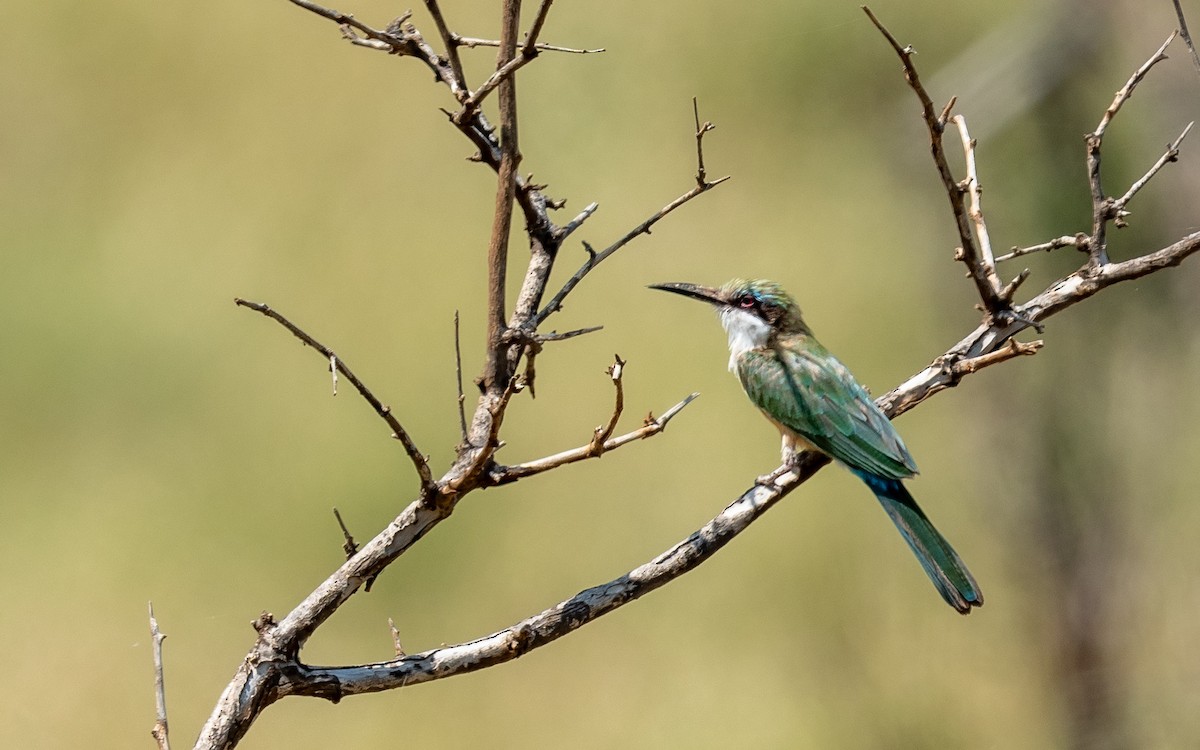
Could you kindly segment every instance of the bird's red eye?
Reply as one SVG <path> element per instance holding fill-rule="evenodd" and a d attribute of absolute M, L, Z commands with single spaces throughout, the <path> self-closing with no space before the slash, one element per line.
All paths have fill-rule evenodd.
<path fill-rule="evenodd" d="M 751 294 L 744 294 L 738 298 L 738 305 L 743 308 L 748 309 L 752 308 L 756 305 L 756 300 Z"/>

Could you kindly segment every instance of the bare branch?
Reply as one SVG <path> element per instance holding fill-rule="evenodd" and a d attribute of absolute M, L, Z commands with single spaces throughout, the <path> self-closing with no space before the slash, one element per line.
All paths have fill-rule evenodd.
<path fill-rule="evenodd" d="M 1163 154 L 1143 176 L 1132 184 L 1128 191 L 1120 198 L 1114 201 L 1112 210 L 1115 224 L 1119 227 L 1123 226 L 1126 213 L 1126 207 L 1133 197 L 1167 164 L 1178 160 L 1180 145 L 1194 125 L 1194 121 L 1188 124 L 1177 138 L 1168 146 Z"/>
<path fill-rule="evenodd" d="M 457 406 L 460 424 L 461 436 L 461 444 L 465 447 L 468 443 L 468 433 L 465 412 L 465 399 L 463 383 L 459 312 L 456 308 L 454 316 L 454 334 L 456 369 L 457 393 Z"/>
<path fill-rule="evenodd" d="M 648 418 L 641 428 L 619 436 L 606 439 L 598 452 L 594 447 L 594 441 L 584 446 L 525 463 L 509 466 L 495 466 L 489 482 L 497 485 L 510 483 L 522 478 L 541 473 L 571 463 L 599 456 L 629 443 L 651 437 L 664 431 L 668 423 L 684 408 L 698 397 L 699 393 L 693 393 L 667 410 L 663 415 L 657 418 Z"/>
<path fill-rule="evenodd" d="M 501 50 L 496 69 L 491 76 L 473 92 L 462 104 L 462 109 L 452 117 L 457 122 L 467 119 L 475 115 L 483 101 L 490 93 L 512 78 L 516 71 L 533 60 L 538 54 L 536 40 L 545 21 L 545 17 L 553 0 L 543 0 L 532 28 L 524 45 L 518 49 L 515 45 L 515 24 L 519 21 L 520 1 L 516 0 L 516 19 L 512 21 L 514 38 L 509 40 L 507 36 L 503 36 L 500 44 Z M 506 13 L 504 31 L 509 32 L 509 17 Z M 510 54 L 505 40 L 512 41 L 513 48 Z M 503 120 L 503 103 L 501 108 Z"/>
<path fill-rule="evenodd" d="M 530 30 L 527 35 L 526 40 L 522 46 L 521 52 L 524 57 L 532 59 L 538 54 L 537 41 L 543 28 L 551 5 L 554 0 L 542 0 Z"/>
<path fill-rule="evenodd" d="M 595 48 L 591 49 L 575 48 L 543 43 L 536 43 L 535 48 L 538 52 L 548 51 L 578 54 L 594 54 L 606 52 L 606 48 Z M 479 46 L 486 47 L 498 47 L 500 41 L 467 37 L 458 37 L 457 41 L 459 45 L 471 48 Z"/>
<path fill-rule="evenodd" d="M 488 469 L 493 463 L 493 455 L 500 445 L 499 432 L 509 403 L 514 395 L 528 384 L 515 377 L 510 377 L 505 388 L 498 396 L 492 395 L 481 398 L 481 403 L 476 412 L 476 421 L 483 429 L 474 431 L 478 434 L 473 439 L 474 455 L 466 458 L 466 465 L 461 467 L 456 464 L 447 474 L 448 481 L 444 481 L 444 491 L 450 498 L 456 498 L 479 486 Z M 530 345 L 519 347 L 522 351 Z M 487 416 L 484 420 L 480 421 L 480 416 Z"/>
<path fill-rule="evenodd" d="M 562 302 L 594 267 L 641 234 L 650 234 L 653 226 L 672 212 L 694 198 L 730 179 L 728 175 L 712 181 L 707 181 L 703 159 L 703 135 L 716 127 L 709 122 L 700 123 L 697 100 L 693 97 L 693 106 L 696 122 L 697 166 L 696 185 L 692 189 L 675 199 L 598 254 L 585 241 L 584 245 L 589 257 L 576 272 L 534 318 L 535 325 L 540 325 L 550 315 L 562 309 Z M 581 214 L 582 218 L 587 219 L 587 215 Z M 586 208 L 584 214 L 590 215 Z"/>
<path fill-rule="evenodd" d="M 158 624 L 154 614 L 152 601 L 148 605 L 148 610 L 155 675 L 156 717 L 156 722 L 151 732 L 161 750 L 170 750 L 169 735 L 169 728 L 165 698 L 164 671 L 162 652 L 162 643 L 166 636 L 160 632 Z"/>
<path fill-rule="evenodd" d="M 598 208 L 598 203 L 592 202 L 585 207 L 578 215 L 557 231 L 557 239 L 560 243 L 568 237 L 588 219 L 593 215 Z"/>
<path fill-rule="evenodd" d="M 1108 223 L 1119 216 L 1113 200 L 1105 196 L 1101 178 L 1101 148 L 1104 134 L 1119 110 L 1132 95 L 1134 90 L 1154 65 L 1166 59 L 1165 51 L 1178 34 L 1174 30 L 1155 53 L 1135 71 L 1126 83 L 1115 95 L 1113 100 L 1104 113 L 1095 131 L 1086 135 L 1087 167 L 1093 218 L 1091 236 L 1087 247 L 1090 267 L 1095 268 L 1108 264 L 1106 231 Z"/>
<path fill-rule="evenodd" d="M 970 137 L 965 119 L 962 115 L 956 115 L 949 119 L 957 126 L 963 144 L 967 173 L 966 190 L 970 200 L 969 215 L 975 227 L 975 236 L 978 242 L 979 252 L 979 262 L 982 272 L 986 275 L 990 288 L 999 288 L 999 283 L 990 238 L 982 210 L 981 195 L 982 189 L 978 176 L 975 154 L 976 141 Z"/>
<path fill-rule="evenodd" d="M 708 184 L 706 177 L 706 172 L 703 159 L 703 135 L 716 128 L 709 120 L 701 124 L 698 111 L 698 102 L 696 97 L 692 97 L 695 125 L 695 133 L 697 157 L 697 171 L 696 178 L 697 186 L 702 188 Z"/>
<path fill-rule="evenodd" d="M 915 50 L 910 46 L 902 46 L 867 6 L 861 6 L 869 19 L 887 40 L 901 60 L 906 79 L 921 103 L 923 117 L 930 137 L 931 152 L 951 206 L 961 246 L 955 257 L 965 264 L 979 294 L 986 313 L 992 317 L 1003 317 L 1011 308 L 1000 296 L 1000 286 L 993 267 L 989 268 L 971 233 L 967 208 L 964 202 L 963 191 L 949 167 L 943 144 L 943 133 L 949 112 L 954 103 L 953 99 L 939 114 L 920 80 L 912 58 Z"/>
<path fill-rule="evenodd" d="M 724 177 L 708 183 L 703 187 L 698 185 L 681 195 L 645 220 L 615 242 L 599 252 L 592 251 L 590 247 L 585 244 L 589 257 L 537 315 L 536 320 L 539 324 L 555 312 L 561 310 L 563 301 L 593 268 L 642 234 L 650 234 L 654 225 L 678 208 L 729 178 Z"/>
<path fill-rule="evenodd" d="M 1104 113 L 1097 128 L 1091 135 L 1096 138 L 1102 138 L 1113 119 L 1122 106 L 1132 95 L 1136 87 L 1156 64 L 1167 59 L 1166 50 L 1171 43 L 1178 35 L 1178 31 L 1172 31 L 1166 40 L 1154 54 L 1134 72 L 1122 88 L 1116 92 L 1113 100 Z"/>
<path fill-rule="evenodd" d="M 483 638 L 382 663 L 350 667 L 300 667 L 284 676 L 279 686 L 281 695 L 304 695 L 335 700 L 348 696 L 397 688 L 470 672 L 510 661 L 562 637 L 672 581 L 701 565 L 829 460 L 806 453 L 796 473 L 788 473 L 786 482 L 769 487 L 755 484 L 706 525 L 653 559 L 613 580 L 588 589 L 540 613 Z"/>
<path fill-rule="evenodd" d="M 406 654 L 401 641 L 398 630 L 393 619 L 389 617 L 388 620 L 389 627 L 392 638 L 394 652 L 397 657 L 405 657 Z"/>
<path fill-rule="evenodd" d="M 953 376 L 960 377 L 976 372 L 986 367 L 1020 356 L 1031 356 L 1037 353 L 1044 345 L 1044 341 L 1038 340 L 1027 343 L 1019 342 L 1015 339 L 1010 339 L 1006 345 L 992 352 L 972 358 L 959 360 L 951 364 L 951 372 Z"/>
<path fill-rule="evenodd" d="M 423 495 L 433 495 L 436 491 L 428 461 L 416 446 L 407 432 L 391 412 L 390 407 L 383 404 L 334 352 L 316 340 L 281 314 L 265 304 L 236 298 L 235 304 L 258 312 L 279 323 L 305 344 L 320 353 L 324 359 L 336 365 L 336 370 L 355 386 L 359 393 L 392 430 L 392 436 L 400 441 L 417 471 Z"/>
<path fill-rule="evenodd" d="M 508 661 L 578 629 L 589 622 L 689 572 L 710 557 L 779 500 L 829 462 L 824 456 L 805 452 L 796 466 L 781 466 L 770 485 L 754 485 L 705 526 L 648 563 L 612 581 L 586 590 L 574 597 L 502 631 L 474 641 L 413 655 L 396 661 L 350 667 L 308 667 L 294 660 L 274 672 L 272 700 L 289 695 L 305 695 L 337 700 L 349 695 L 380 691 L 465 673 Z M 1020 321 L 982 325 L 915 376 L 875 401 L 892 419 L 985 366 L 1029 352 L 1036 344 L 1009 344 L 1011 336 L 1028 325 Z M 1169 246 L 1122 263 L 1110 263 L 1094 274 L 1081 270 L 1059 281 L 1018 310 L 1019 314 L 1040 321 L 1089 297 L 1108 286 L 1176 265 L 1200 249 L 1200 231 Z M 526 476 L 588 457 L 589 446 L 506 470 Z M 690 397 L 643 430 L 662 424 L 690 401 Z M 266 687 L 241 692 L 242 707 Z M 244 681 L 236 680 L 226 689 L 225 697 L 246 686 Z M 368 549 L 378 541 L 374 539 L 355 560 L 369 559 Z M 622 437 L 605 444 L 610 451 Z M 278 626 L 283 629 L 296 612 Z"/>
<path fill-rule="evenodd" d="M 1011 303 L 1014 298 L 1016 290 L 1026 281 L 1030 274 L 1030 269 L 1024 269 L 1006 285 L 1001 290 L 1000 294 L 1001 298 Z"/>
<path fill-rule="evenodd" d="M 501 45 L 497 60 L 495 77 L 500 90 L 501 154 L 494 213 L 487 258 L 488 270 L 488 306 L 487 361 L 484 377 L 484 387 L 490 389 L 505 388 L 509 378 L 506 348 L 502 341 L 505 325 L 505 296 L 508 244 L 511 227 L 513 201 L 517 190 L 517 170 L 520 160 L 516 106 L 516 82 L 512 74 L 498 75 L 514 61 L 521 4 L 520 0 L 505 0 L 503 4 Z M 470 101 L 476 99 L 477 91 L 463 106 L 463 113 L 470 111 Z"/>
<path fill-rule="evenodd" d="M 1179 0 L 1173 0 L 1174 7 L 1176 12 L 1179 23 L 1179 31 L 1191 55 L 1192 59 L 1197 71 L 1200 71 L 1200 57 L 1194 44 L 1189 32 L 1184 14 Z"/>
<path fill-rule="evenodd" d="M 425 0 L 425 6 L 433 19 L 445 47 L 447 60 L 458 85 L 464 89 L 468 88 L 458 49 L 461 42 L 450 30 L 445 20 L 437 0 Z"/>
<path fill-rule="evenodd" d="M 347 26 L 357 30 L 368 38 L 384 43 L 390 47 L 397 48 L 402 47 L 402 42 L 396 37 L 386 32 L 375 29 L 362 23 L 351 15 L 341 13 L 306 0 L 288 0 L 293 4 L 333 21 L 340 26 Z M 401 18 L 406 19 L 407 15 Z"/>
<path fill-rule="evenodd" d="M 719 183 L 705 181 L 700 140 L 704 131 L 697 113 L 697 186 L 599 254 L 586 245 L 590 260 L 539 313 L 538 308 L 561 238 L 549 220 L 545 210 L 553 205 L 532 182 L 516 175 L 515 103 L 504 102 L 516 85 L 510 71 L 499 83 L 502 130 L 498 139 L 480 113 L 456 124 L 480 149 L 480 158 L 498 172 L 497 215 L 516 200 L 525 211 L 533 255 L 507 330 L 503 330 L 503 297 L 496 317 L 489 308 L 489 355 L 507 361 L 485 385 L 467 432 L 469 440 L 441 481 L 423 481 L 421 495 L 280 621 L 265 613 L 257 622 L 258 639 L 221 696 L 198 741 L 198 747 L 226 747 L 238 742 L 264 707 L 287 695 L 309 695 L 332 699 L 437 679 L 508 661 L 552 641 L 694 569 L 829 461 L 812 453 L 774 475 L 770 485 L 755 485 L 704 527 L 644 565 L 485 638 L 376 664 L 327 668 L 306 666 L 298 658 L 307 639 L 346 601 L 451 513 L 461 496 L 475 489 L 509 482 L 608 451 L 659 432 L 696 394 L 627 435 L 611 437 L 623 406 L 619 367 L 613 369 L 618 401 L 608 425 L 583 447 L 527 463 L 502 468 L 494 463 L 502 422 L 512 396 L 533 380 L 533 360 L 543 341 L 578 333 L 537 335 L 536 328 L 595 265 L 691 198 Z M 987 280 L 983 254 L 971 236 L 964 197 L 974 177 L 960 190 L 945 166 L 941 137 L 953 103 L 936 116 L 911 64 L 911 49 L 901 48 L 868 10 L 868 15 L 900 55 L 913 88 L 922 99 L 931 136 L 964 243 L 964 259 L 973 276 L 982 275 L 996 305 L 975 330 L 903 384 L 876 401 L 892 418 L 984 367 L 1036 351 L 1041 342 L 1016 343 L 1012 336 L 1113 284 L 1175 265 L 1200 249 L 1200 231 L 1162 249 L 1123 262 L 1083 268 L 1059 280 L 1025 304 L 1014 308 L 1008 301 L 1024 273 L 1000 291 L 994 272 Z M 321 14 L 365 35 L 357 39 L 392 46 L 392 52 L 418 57 L 430 66 L 461 102 L 471 94 L 455 80 L 450 64 L 431 51 L 410 24 L 393 23 L 381 39 L 332 10 Z M 274 318 L 307 344 L 320 350 L 386 420 L 391 413 L 368 393 L 341 361 L 264 304 L 237 302 Z M 497 72 L 514 59 L 516 27 L 511 15 L 519 3 L 508 0 Z M 522 355 L 528 358 L 525 381 L 513 374 Z M 420 472 L 424 458 L 413 447 L 409 454 Z M 533 42 L 540 20 L 527 41 L 530 50 L 539 49 Z M 394 650 L 403 653 L 392 621 Z M 970 162 L 973 147 L 962 128 Z M 575 227 L 591 215 L 586 208 Z M 292 1 L 311 10 L 311 3 Z"/>
<path fill-rule="evenodd" d="M 1043 243 L 1023 248 L 1013 246 L 1009 253 L 996 258 L 997 263 L 1040 252 L 1047 252 L 1064 247 L 1085 248 L 1090 238 L 1081 232 L 1075 235 L 1059 237 Z"/>
<path fill-rule="evenodd" d="M 333 512 L 343 535 L 344 540 L 342 548 L 346 558 L 348 559 L 354 556 L 358 550 L 358 546 L 343 520 L 338 509 L 334 506 Z"/>
<path fill-rule="evenodd" d="M 1139 278 L 1163 269 L 1179 265 L 1188 257 L 1200 250 L 1200 232 L 1195 232 L 1168 246 L 1122 262 L 1111 262 L 1093 271 L 1086 266 L 1052 283 L 1042 292 L 1025 303 L 1014 308 L 1014 317 L 1006 323 L 982 324 L 926 367 L 892 391 L 875 401 L 893 419 L 940 391 L 957 385 L 962 376 L 969 373 L 962 370 L 961 362 L 1000 351 L 1019 332 L 1089 298 L 1103 289 L 1118 283 Z"/>
<path fill-rule="evenodd" d="M 425 64 L 433 73 L 437 81 L 446 84 L 460 105 L 468 101 L 473 94 L 455 72 L 448 58 L 438 54 L 408 21 L 409 13 L 390 24 L 387 31 L 373 29 L 349 16 L 305 0 L 288 0 L 299 6 L 342 25 L 344 36 L 348 27 L 359 30 L 365 37 L 349 34 L 349 41 L 396 55 L 416 58 Z M 501 147 L 492 125 L 476 105 L 470 113 L 446 113 L 452 124 L 462 132 L 478 150 L 478 160 L 498 172 L 501 165 Z M 550 245 L 556 229 L 547 212 L 548 208 L 560 204 L 530 186 L 518 174 L 515 178 L 517 187 L 516 199 L 522 210 L 533 241 L 543 245 Z M 510 69 L 505 75 L 493 81 L 489 91 L 515 69 Z M 464 46 L 469 46 L 463 38 L 454 37 Z M 500 46 L 496 41 L 492 46 Z"/>
<path fill-rule="evenodd" d="M 538 334 L 536 338 L 537 342 L 551 342 L 562 341 L 602 330 L 604 326 L 591 326 L 559 333 L 555 330 L 545 334 Z"/>
<path fill-rule="evenodd" d="M 597 457 L 603 454 L 605 444 L 612 436 L 624 408 L 623 377 L 623 369 L 626 363 L 618 354 L 614 354 L 615 362 L 605 371 L 611 376 L 615 390 L 615 400 L 613 412 L 607 424 L 595 428 L 590 447 Z"/>

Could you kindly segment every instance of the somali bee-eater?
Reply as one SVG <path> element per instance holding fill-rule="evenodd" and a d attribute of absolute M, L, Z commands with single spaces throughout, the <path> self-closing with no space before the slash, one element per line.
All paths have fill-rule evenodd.
<path fill-rule="evenodd" d="M 749 398 L 781 432 L 785 466 L 802 450 L 817 450 L 846 467 L 870 487 L 946 602 L 963 614 L 984 603 L 981 591 L 960 557 L 924 514 L 901 481 L 917 474 L 916 464 L 894 427 L 845 366 L 818 342 L 804 321 L 795 299 L 773 281 L 735 279 L 717 289 L 685 283 L 654 284 L 651 288 L 672 292 L 713 304 L 728 335 L 730 351 L 729 369 L 736 374 Z"/>

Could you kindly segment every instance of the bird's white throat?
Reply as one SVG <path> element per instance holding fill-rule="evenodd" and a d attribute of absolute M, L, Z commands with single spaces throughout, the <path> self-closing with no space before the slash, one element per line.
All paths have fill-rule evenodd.
<path fill-rule="evenodd" d="M 727 333 L 730 352 L 729 369 L 736 373 L 737 360 L 740 355 L 749 350 L 766 346 L 772 329 L 765 321 L 750 312 L 734 307 L 723 307 L 720 312 L 720 320 Z"/>

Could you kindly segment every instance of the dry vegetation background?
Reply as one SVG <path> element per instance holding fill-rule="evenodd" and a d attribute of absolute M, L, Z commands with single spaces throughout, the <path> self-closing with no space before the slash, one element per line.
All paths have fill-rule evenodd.
<path fill-rule="evenodd" d="M 248 623 L 264 609 L 284 613 L 343 559 L 332 505 L 365 540 L 408 502 L 413 470 L 371 411 L 348 390 L 331 399 L 327 372 L 288 335 L 231 303 L 236 294 L 271 303 L 334 347 L 398 414 L 440 471 L 457 443 L 451 318 L 461 309 L 466 372 L 479 371 L 493 178 L 437 110 L 451 101 L 420 64 L 349 47 L 330 25 L 283 2 L 74 2 L 9 3 L 0 55 L 0 508 L 0 665 L 0 746 L 150 748 L 152 671 L 144 603 L 153 598 L 166 641 L 168 699 L 175 743 L 186 747 L 254 637 Z M 1182 747 L 1200 734 L 1194 636 L 1200 605 L 1196 453 L 1200 450 L 1200 263 L 1112 289 L 1050 322 L 1043 353 L 983 372 L 898 423 L 924 472 L 912 490 L 973 568 L 988 606 L 966 619 L 947 610 L 858 480 L 825 471 L 714 559 L 669 587 L 517 662 L 474 675 L 341 703 L 289 699 L 267 710 L 242 747 L 370 747 Z M 320 631 L 304 652 L 310 663 L 351 663 L 390 656 L 389 616 L 411 652 L 488 633 L 650 558 L 709 518 L 777 460 L 777 439 L 725 371 L 725 344 L 715 320 L 642 288 L 654 281 L 720 282 L 733 275 L 775 276 L 796 293 L 820 337 L 878 393 L 917 371 L 975 324 L 974 292 L 951 257 L 955 236 L 912 98 L 893 55 L 853 2 L 559 2 L 542 39 L 610 50 L 601 56 L 546 56 L 519 74 L 523 167 L 576 210 L 595 199 L 601 210 L 564 248 L 566 274 L 584 257 L 577 240 L 605 243 L 688 187 L 694 167 L 690 96 L 718 126 L 705 143 L 709 173 L 735 179 L 683 209 L 591 275 L 556 326 L 606 325 L 605 332 L 551 346 L 538 360 L 538 399 L 520 398 L 509 411 L 502 460 L 516 461 L 584 443 L 612 406 L 605 370 L 615 350 L 626 359 L 627 425 L 697 389 L 705 395 L 655 440 L 515 486 L 478 494 Z M 888 2 L 872 6 L 902 41 L 913 43 L 934 98 L 956 95 L 976 137 L 992 237 L 1001 249 L 1089 228 L 1082 143 L 1116 90 L 1176 25 L 1170 2 Z M 1200 108 L 1200 81 L 1178 45 L 1127 105 L 1106 139 L 1105 168 L 1111 191 L 1137 178 Z M 1140 198 L 1116 248 L 1156 248 L 1197 227 L 1200 148 L 1194 140 Z M 445 0 L 444 10 L 460 32 L 495 37 L 498 20 L 489 1 Z M 1030 258 L 1030 293 L 1081 259 L 1063 250 Z M 384 0 L 353 0 L 337 7 L 379 27 L 406 8 Z M 477 81 L 495 51 L 463 51 Z"/>

